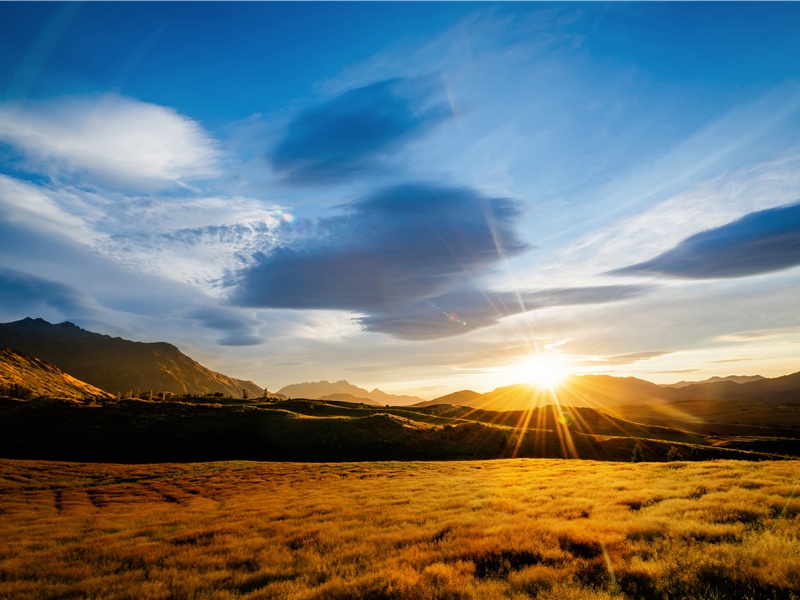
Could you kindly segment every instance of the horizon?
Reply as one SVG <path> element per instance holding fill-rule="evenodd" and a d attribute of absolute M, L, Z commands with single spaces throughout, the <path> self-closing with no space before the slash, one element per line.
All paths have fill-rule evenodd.
<path fill-rule="evenodd" d="M 31 316 L 129 340 L 170 343 L 209 369 L 274 389 L 301 382 L 346 380 L 366 389 L 430 399 L 465 389 L 484 390 L 572 373 L 633 377 L 661 385 L 748 373 L 772 378 L 796 372 L 800 333 L 797 299 L 800 295 L 800 152 L 799 5 L 794 3 L 319 3 L 190 3 L 0 3 L 0 113 L 0 322 Z"/>
<path fill-rule="evenodd" d="M 429 401 L 453 394 L 468 391 L 484 394 L 489 394 L 502 388 L 526 386 L 540 393 L 546 393 L 556 397 L 561 391 L 568 391 L 571 379 L 575 377 L 587 377 L 603 376 L 625 378 L 630 376 L 614 376 L 603 373 L 587 372 L 578 373 L 563 372 L 555 379 L 548 379 L 544 381 L 536 381 L 534 377 L 523 381 L 510 381 L 498 386 L 489 389 L 477 390 L 462 388 L 449 391 L 439 395 L 428 398 L 416 396 L 424 401 Z M 311 381 L 298 381 L 290 383 L 272 391 L 279 394 L 287 387 L 307 385 L 328 384 L 333 385 L 341 383 L 360 388 L 365 391 L 368 395 L 376 391 L 387 393 L 381 386 L 363 386 L 345 379 L 322 379 Z M 683 380 L 658 384 L 646 378 L 638 377 L 634 379 L 665 387 L 669 387 L 682 383 L 704 383 L 713 379 L 724 380 L 735 378 L 765 378 L 759 374 L 729 374 L 727 375 L 716 375 L 700 380 Z M 69 321 L 58 323 L 51 323 L 39 317 L 32 317 L 28 316 L 18 321 L 7 323 L 0 323 L 0 325 L 11 325 L 23 322 L 35 322 L 40 321 L 48 325 L 57 326 L 68 325 L 84 329 Z M 791 372 L 775 376 L 781 377 L 795 374 Z M 137 343 L 149 343 L 136 340 L 125 340 Z M 562 400 L 554 399 L 554 404 L 559 405 Z M 150 343 L 171 343 L 166 340 Z M 392 394 L 399 396 L 406 395 L 415 396 L 414 394 Z M 257 386 L 262 387 L 259 382 L 253 381 Z M 402 404 L 397 406 L 407 406 Z"/>

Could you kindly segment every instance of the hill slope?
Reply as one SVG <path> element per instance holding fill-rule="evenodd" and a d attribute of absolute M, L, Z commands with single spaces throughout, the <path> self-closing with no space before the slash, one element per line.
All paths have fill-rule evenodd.
<path fill-rule="evenodd" d="M 6 348 L 0 348 L 0 395 L 6 395 L 14 397 L 30 396 L 47 396 L 71 398 L 83 398 L 87 397 L 104 398 L 111 397 L 108 393 L 92 385 L 79 380 L 64 372 L 48 362 L 23 355 Z"/>
<path fill-rule="evenodd" d="M 165 391 L 180 394 L 188 393 L 201 394 L 219 392 L 239 398 L 245 388 L 251 396 L 261 396 L 263 389 L 252 382 L 235 379 L 210 370 L 183 354 L 174 346 L 165 342 L 148 343 L 136 342 L 86 331 L 69 322 L 55 325 L 41 319 L 27 318 L 16 322 L 0 324 L 0 345 L 28 355 L 46 360 L 72 376 L 112 393 L 141 390 Z"/>

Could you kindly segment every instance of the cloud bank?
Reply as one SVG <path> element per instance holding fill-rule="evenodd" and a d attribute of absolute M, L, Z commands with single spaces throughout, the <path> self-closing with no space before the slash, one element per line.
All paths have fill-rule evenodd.
<path fill-rule="evenodd" d="M 368 331 L 383 332 L 403 339 L 426 339 L 450 336 L 490 325 L 504 316 L 550 306 L 615 301 L 643 293 L 643 286 L 613 286 L 530 291 L 520 294 L 483 289 L 479 279 L 506 257 L 518 255 L 528 247 L 516 235 L 515 226 L 520 214 L 517 202 L 506 198 L 489 198 L 469 188 L 419 183 L 386 188 L 346 206 L 344 215 L 319 220 L 310 237 L 292 247 L 280 245 L 270 254 L 257 257 L 255 265 L 242 273 L 231 297 L 236 304 L 254 307 L 292 309 L 330 309 L 362 313 L 361 325 Z"/>
<path fill-rule="evenodd" d="M 738 220 L 716 228 L 704 231 L 687 238 L 670 250 L 650 260 L 617 270 L 611 274 L 635 275 L 651 274 L 677 278 L 698 279 L 737 278 L 783 270 L 800 264 L 800 203 L 750 213 Z"/>
<path fill-rule="evenodd" d="M 449 106 L 442 98 L 442 90 L 426 79 L 397 78 L 378 82 L 348 91 L 326 102 L 298 114 L 288 127 L 286 133 L 271 155 L 273 169 L 282 179 L 293 182 L 320 183 L 340 181 L 371 174 L 386 168 L 384 160 L 398 152 L 404 144 L 422 135 L 452 115 Z"/>
<path fill-rule="evenodd" d="M 220 154 L 213 139 L 198 123 L 169 108 L 115 95 L 61 98 L 46 101 L 0 104 L 0 140 L 20 150 L 25 158 L 23 168 L 55 178 L 76 177 L 79 181 L 140 191 L 163 189 L 215 175 Z"/>

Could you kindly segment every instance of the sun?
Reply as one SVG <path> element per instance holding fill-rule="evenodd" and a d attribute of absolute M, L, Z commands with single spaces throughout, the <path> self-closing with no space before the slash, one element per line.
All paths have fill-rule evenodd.
<path fill-rule="evenodd" d="M 555 354 L 533 354 L 524 358 L 517 371 L 523 382 L 539 388 L 553 390 L 559 388 L 572 374 L 569 364 L 565 358 Z"/>

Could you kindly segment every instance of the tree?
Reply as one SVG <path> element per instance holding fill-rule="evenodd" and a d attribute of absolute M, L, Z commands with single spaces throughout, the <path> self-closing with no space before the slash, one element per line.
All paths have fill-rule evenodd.
<path fill-rule="evenodd" d="M 643 448 L 640 442 L 636 442 L 635 446 L 634 446 L 631 458 L 631 462 L 637 463 L 643 461 Z"/>
<path fill-rule="evenodd" d="M 243 389 L 242 392 L 242 399 L 246 400 L 250 397 L 249 396 L 247 389 Z"/>

